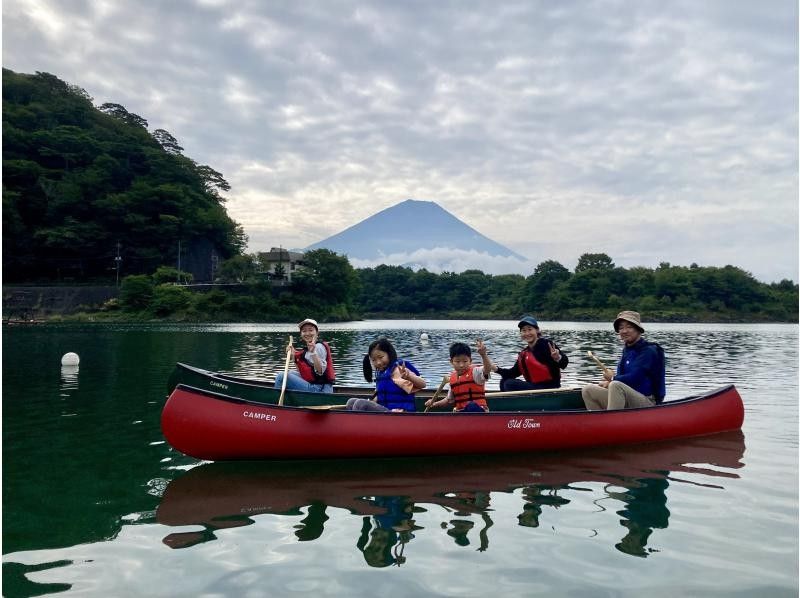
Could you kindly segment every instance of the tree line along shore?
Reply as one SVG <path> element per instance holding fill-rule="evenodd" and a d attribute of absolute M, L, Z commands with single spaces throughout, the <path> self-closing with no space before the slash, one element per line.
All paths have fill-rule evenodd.
<path fill-rule="evenodd" d="M 606 321 L 623 309 L 634 309 L 643 313 L 649 322 L 798 322 L 798 285 L 789 280 L 770 284 L 762 283 L 738 267 L 673 266 L 662 262 L 657 268 L 618 268 L 606 254 L 583 254 L 573 272 L 552 259 L 539 264 L 531 275 L 490 275 L 477 270 L 439 273 L 387 265 L 355 270 L 346 257 L 324 249 L 308 252 L 304 258 L 305 266 L 294 273 L 291 283 L 278 285 L 258 271 L 255 260 L 238 260 L 236 269 L 224 268 L 218 285 L 177 284 L 175 280 L 186 280 L 188 274 L 163 265 L 151 275 L 140 274 L 124 277 L 115 295 L 94 306 L 76 306 L 47 313 L 32 311 L 34 316 L 60 321 L 72 321 L 285 322 L 297 321 L 311 314 L 324 322 L 380 318 L 431 319 L 512 319 L 524 312 L 534 313 L 539 319 L 555 321 Z M 4 316 L 8 310 L 4 291 Z"/>

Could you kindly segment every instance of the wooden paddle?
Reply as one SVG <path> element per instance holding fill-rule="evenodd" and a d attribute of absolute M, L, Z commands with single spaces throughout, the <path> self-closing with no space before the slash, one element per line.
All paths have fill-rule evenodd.
<path fill-rule="evenodd" d="M 600 367 L 603 372 L 605 376 L 609 376 L 612 379 L 615 373 L 610 369 L 606 367 L 604 363 L 593 354 L 592 351 L 587 351 L 587 355 L 594 360 L 596 364 Z"/>
<path fill-rule="evenodd" d="M 437 399 L 439 394 L 445 385 L 449 380 L 449 375 L 444 375 L 442 380 L 431 399 L 431 406 Z M 423 413 L 427 413 L 431 408 L 426 406 Z"/>
<path fill-rule="evenodd" d="M 287 354 L 284 369 L 280 395 L 279 396 L 278 405 L 283 405 L 284 397 L 285 392 L 287 383 L 289 366 L 290 362 L 293 352 L 292 344 L 294 340 L 290 334 L 287 350 Z"/>
<path fill-rule="evenodd" d="M 508 397 L 522 395 L 529 395 L 559 393 L 573 392 L 582 389 L 579 387 L 560 387 L 558 388 L 521 390 L 517 391 L 500 391 L 498 392 L 490 391 L 486 393 L 486 399 L 489 400 L 495 397 Z"/>

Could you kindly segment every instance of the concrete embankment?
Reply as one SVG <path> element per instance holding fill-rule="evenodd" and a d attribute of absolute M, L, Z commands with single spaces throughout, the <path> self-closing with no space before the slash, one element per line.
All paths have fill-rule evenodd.
<path fill-rule="evenodd" d="M 54 315 L 96 310 L 110 299 L 119 297 L 119 289 L 115 286 L 4 286 L 2 288 L 3 293 L 2 302 L 2 315 L 4 319 L 24 319 L 41 318 Z"/>

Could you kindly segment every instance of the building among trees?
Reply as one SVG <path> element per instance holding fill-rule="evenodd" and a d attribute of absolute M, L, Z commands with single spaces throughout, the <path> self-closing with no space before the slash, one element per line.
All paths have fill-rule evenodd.
<path fill-rule="evenodd" d="M 304 253 L 290 251 L 286 249 L 272 247 L 269 252 L 261 252 L 257 254 L 261 272 L 267 275 L 271 280 L 291 282 L 294 273 L 303 266 Z"/>

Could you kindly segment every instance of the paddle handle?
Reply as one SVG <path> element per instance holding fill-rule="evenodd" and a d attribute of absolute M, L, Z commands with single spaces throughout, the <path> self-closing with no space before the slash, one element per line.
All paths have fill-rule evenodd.
<path fill-rule="evenodd" d="M 284 369 L 280 395 L 279 396 L 278 405 L 283 405 L 285 392 L 287 383 L 289 366 L 290 362 L 293 352 L 292 344 L 294 340 L 290 334 L 287 349 L 287 354 Z"/>
<path fill-rule="evenodd" d="M 604 363 L 594 355 L 592 351 L 587 351 L 587 355 L 594 360 L 596 364 L 600 367 L 603 372 L 605 376 L 613 378 L 614 373 L 610 368 L 606 367 Z"/>
<path fill-rule="evenodd" d="M 449 379 L 449 376 L 445 375 L 442 380 L 431 399 L 430 399 L 432 407 L 437 398 L 439 394 Z M 431 408 L 426 406 L 424 412 L 427 413 Z"/>
<path fill-rule="evenodd" d="M 581 387 L 561 387 L 557 388 L 521 390 L 517 391 L 490 391 L 486 393 L 486 399 L 490 400 L 494 398 L 501 397 L 527 396 L 543 394 L 566 394 L 581 390 Z"/>

